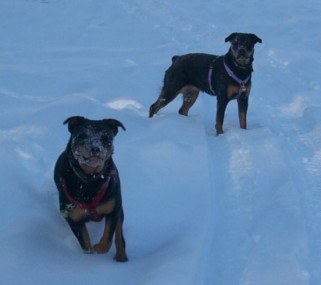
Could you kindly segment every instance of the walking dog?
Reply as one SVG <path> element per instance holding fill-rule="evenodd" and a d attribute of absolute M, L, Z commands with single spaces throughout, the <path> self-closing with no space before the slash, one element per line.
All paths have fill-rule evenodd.
<path fill-rule="evenodd" d="M 248 100 L 251 88 L 251 75 L 253 71 L 252 65 L 254 58 L 254 47 L 256 43 L 262 43 L 262 40 L 254 34 L 238 33 L 233 33 L 225 39 L 225 42 L 230 42 L 231 46 L 226 54 L 222 56 L 200 53 L 194 53 L 172 57 L 172 65 L 166 70 L 164 78 L 164 83 L 160 94 L 157 100 L 150 107 L 149 117 L 151 117 L 173 100 L 178 94 L 183 93 L 183 104 L 179 110 L 179 114 L 187 116 L 189 110 L 195 102 L 198 96 L 200 91 L 204 92 L 217 97 L 217 103 L 216 122 L 215 126 L 217 135 L 223 134 L 223 124 L 225 112 L 227 105 L 231 100 L 236 99 L 238 104 L 239 120 L 240 128 L 246 129 L 246 117 L 248 106 Z"/>
<path fill-rule="evenodd" d="M 113 140 L 117 133 L 120 126 L 125 131 L 123 124 L 115 119 L 91 120 L 78 116 L 67 118 L 63 124 L 68 124 L 68 128 L 71 135 L 65 151 L 61 154 L 56 163 L 54 173 L 54 178 L 59 194 L 59 203 L 61 213 L 69 225 L 84 252 L 91 253 L 95 252 L 100 253 L 106 253 L 111 247 L 114 234 L 115 234 L 116 253 L 115 260 L 122 262 L 127 261 L 127 256 L 125 250 L 125 243 L 122 226 L 124 217 L 119 176 L 116 166 L 112 158 L 113 148 Z M 92 247 L 89 234 L 87 230 L 86 223 L 90 221 L 100 222 L 104 217 L 105 223 L 105 227 L 101 240 Z"/>

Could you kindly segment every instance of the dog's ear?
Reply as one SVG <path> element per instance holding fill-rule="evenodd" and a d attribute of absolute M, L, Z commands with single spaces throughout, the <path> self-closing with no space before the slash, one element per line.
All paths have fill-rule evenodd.
<path fill-rule="evenodd" d="M 124 131 L 126 130 L 123 124 L 119 121 L 115 119 L 105 119 L 104 121 L 107 125 L 110 129 L 111 128 L 115 136 L 118 132 L 118 127 L 121 127 Z"/>
<path fill-rule="evenodd" d="M 73 132 L 71 131 L 77 126 L 82 123 L 86 120 L 84 117 L 78 116 L 72 116 L 74 117 L 70 117 L 66 119 L 63 123 L 64 125 L 68 123 L 68 128 L 69 132 Z"/>
<path fill-rule="evenodd" d="M 232 40 L 238 33 L 233 33 L 229 35 L 225 40 L 225 42 L 228 42 Z"/>
<path fill-rule="evenodd" d="M 176 55 L 172 57 L 172 63 L 174 63 L 179 57 L 180 56 Z"/>
<path fill-rule="evenodd" d="M 258 43 L 262 43 L 262 41 L 259 37 L 254 34 L 250 34 L 251 37 L 254 44 Z"/>

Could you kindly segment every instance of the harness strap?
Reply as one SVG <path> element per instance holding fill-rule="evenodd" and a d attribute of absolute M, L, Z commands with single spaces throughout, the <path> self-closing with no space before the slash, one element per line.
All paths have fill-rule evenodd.
<path fill-rule="evenodd" d="M 246 79 L 242 80 L 234 74 L 234 73 L 228 66 L 224 59 L 224 67 L 229 76 L 234 79 L 238 84 L 239 82 L 240 87 L 239 91 L 235 98 L 235 99 L 239 99 L 239 98 L 242 94 L 242 93 L 246 91 L 246 90 L 245 86 L 247 82 L 251 79 L 251 73 Z"/>
<path fill-rule="evenodd" d="M 238 77 L 235 74 L 228 66 L 225 61 L 225 58 L 223 62 L 224 66 L 224 67 L 229 76 L 235 80 L 240 86 L 239 92 L 238 93 L 235 97 L 234 99 L 239 99 L 243 92 L 247 91 L 246 90 L 245 86 L 247 83 L 251 78 L 251 74 L 244 80 L 242 80 Z M 219 57 L 216 57 L 211 63 L 209 69 L 208 76 L 208 80 L 209 88 L 213 95 L 216 96 L 215 92 L 212 86 L 212 82 L 213 66 L 215 62 Z"/>
<path fill-rule="evenodd" d="M 218 57 L 214 59 L 211 63 L 209 69 L 208 76 L 208 80 L 209 88 L 213 95 L 216 96 L 215 92 L 212 86 L 212 80 L 213 66 L 215 62 L 218 58 Z"/>
<path fill-rule="evenodd" d="M 65 195 L 71 204 L 73 204 L 75 207 L 83 209 L 89 212 L 90 216 L 93 221 L 99 221 L 103 218 L 97 213 L 96 208 L 100 203 L 103 198 L 107 192 L 111 177 L 116 175 L 115 173 L 111 173 L 107 178 L 105 182 L 102 184 L 100 189 L 97 193 L 97 195 L 93 198 L 91 202 L 87 203 L 82 203 L 72 197 L 69 192 L 68 189 L 65 179 L 63 178 L 60 179 L 62 187 L 62 189 Z"/>

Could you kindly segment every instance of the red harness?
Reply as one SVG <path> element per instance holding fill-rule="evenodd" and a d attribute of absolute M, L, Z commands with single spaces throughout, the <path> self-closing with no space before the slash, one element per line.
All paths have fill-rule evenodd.
<path fill-rule="evenodd" d="M 93 197 L 92 201 L 88 203 L 82 203 L 74 199 L 70 194 L 68 190 L 68 188 L 64 178 L 61 178 L 61 182 L 63 191 L 68 200 L 72 203 L 75 207 L 83 209 L 89 212 L 91 220 L 98 222 L 102 220 L 102 216 L 101 216 L 97 213 L 96 208 L 100 203 L 107 191 L 112 174 L 111 174 L 102 185 L 100 189 L 95 197 Z"/>

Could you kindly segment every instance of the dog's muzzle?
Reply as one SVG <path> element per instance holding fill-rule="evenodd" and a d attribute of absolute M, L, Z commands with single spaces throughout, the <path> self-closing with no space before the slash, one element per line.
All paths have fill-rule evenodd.
<path fill-rule="evenodd" d="M 95 168 L 101 166 L 103 166 L 107 160 L 111 157 L 113 151 L 112 149 L 112 145 L 105 147 L 99 139 L 95 138 L 91 138 L 83 141 L 82 142 L 77 144 L 75 142 L 72 146 L 72 152 L 74 157 L 78 162 L 80 164 L 84 164 L 90 167 L 94 167 Z"/>
<path fill-rule="evenodd" d="M 232 48 L 231 49 L 234 57 L 237 61 L 248 62 L 245 64 L 248 64 L 254 51 L 252 48 L 249 48 L 244 45 L 240 44 L 239 44 L 232 46 Z"/>
<path fill-rule="evenodd" d="M 236 47 L 238 48 L 233 48 L 231 49 L 234 57 L 238 64 L 242 65 L 246 65 L 250 63 L 251 57 L 253 54 L 253 49 L 250 50 L 250 51 L 245 48 L 247 47 L 241 46 Z"/>

